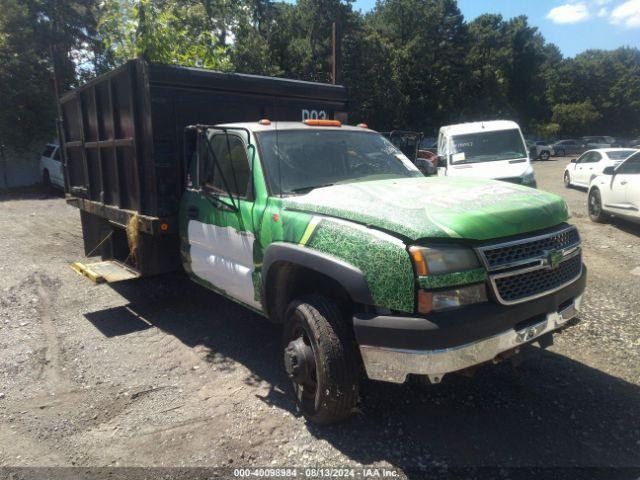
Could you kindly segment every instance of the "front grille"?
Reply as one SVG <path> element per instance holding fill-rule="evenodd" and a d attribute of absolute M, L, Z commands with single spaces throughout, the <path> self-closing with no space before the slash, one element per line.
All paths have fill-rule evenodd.
<path fill-rule="evenodd" d="M 490 247 L 484 247 L 480 249 L 489 270 L 494 270 L 507 265 L 515 263 L 520 263 L 524 261 L 545 255 L 546 252 L 554 250 L 560 250 L 573 247 L 580 244 L 580 238 L 576 227 L 570 227 L 561 231 L 532 239 L 525 239 L 521 241 L 515 241 L 502 246 Z"/>
<path fill-rule="evenodd" d="M 561 229 L 543 234 L 496 244 L 480 246 L 477 250 L 488 271 L 491 285 L 495 297 L 499 303 L 506 304 L 518 303 L 556 291 L 579 277 L 582 271 L 582 263 L 580 247 L 580 239 L 577 229 L 573 226 L 565 226 Z"/>
<path fill-rule="evenodd" d="M 582 266 L 581 255 L 576 255 L 560 264 L 556 269 L 540 269 L 528 272 L 495 279 L 494 281 L 496 292 L 500 299 L 504 302 L 513 302 L 518 300 L 536 296 L 542 293 L 554 290 L 570 282 L 580 275 Z"/>

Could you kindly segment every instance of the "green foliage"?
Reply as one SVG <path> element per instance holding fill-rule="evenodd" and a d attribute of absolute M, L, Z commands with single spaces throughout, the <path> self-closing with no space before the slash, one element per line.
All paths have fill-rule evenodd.
<path fill-rule="evenodd" d="M 553 114 L 552 118 L 554 123 L 560 125 L 560 130 L 570 135 L 578 135 L 586 133 L 594 133 L 591 129 L 602 116 L 593 105 L 590 99 L 584 101 L 568 104 L 557 104 L 552 107 Z"/>
<path fill-rule="evenodd" d="M 231 62 L 227 46 L 227 35 L 229 31 L 224 21 L 213 21 L 208 12 L 214 9 L 212 2 L 203 1 L 105 0 L 100 9 L 98 29 L 100 38 L 110 55 L 109 61 L 116 65 L 137 57 L 143 57 L 152 62 L 187 65 L 220 70 L 231 70 Z M 222 11 L 230 9 L 230 5 L 220 5 Z"/>
<path fill-rule="evenodd" d="M 51 93 L 51 78 L 46 65 L 40 61 L 38 49 L 33 40 L 35 36 L 34 19 L 27 6 L 19 0 L 3 2 L 3 11 L 0 17 L 0 96 L 0 143 L 18 146 L 25 144 L 37 129 L 42 128 L 48 133 L 53 132 L 53 97 Z M 45 125 L 41 123 L 43 115 L 50 120 Z"/>

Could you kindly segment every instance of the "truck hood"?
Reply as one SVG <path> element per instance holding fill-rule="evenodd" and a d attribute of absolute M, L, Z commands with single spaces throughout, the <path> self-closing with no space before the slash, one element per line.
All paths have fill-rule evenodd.
<path fill-rule="evenodd" d="M 389 232 L 413 240 L 424 238 L 461 238 L 473 240 L 485 240 L 521 234 L 554 226 L 568 219 L 567 206 L 561 197 L 528 187 L 491 180 L 443 177 L 416 177 L 410 178 L 367 181 L 319 188 L 301 196 L 283 198 L 283 208 L 345 219 Z"/>

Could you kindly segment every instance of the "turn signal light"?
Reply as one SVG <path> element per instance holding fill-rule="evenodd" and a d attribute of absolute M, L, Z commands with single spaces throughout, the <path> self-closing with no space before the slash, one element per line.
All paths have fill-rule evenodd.
<path fill-rule="evenodd" d="M 315 119 L 308 119 L 303 121 L 303 123 L 309 126 L 334 126 L 339 127 L 341 126 L 341 122 L 337 120 Z"/>
<path fill-rule="evenodd" d="M 423 255 L 422 249 L 418 247 L 410 247 L 409 252 L 413 261 L 416 271 L 417 276 L 427 276 L 428 274 L 427 264 L 425 259 Z"/>
<path fill-rule="evenodd" d="M 418 290 L 418 312 L 423 314 L 430 313 L 433 308 L 433 297 L 432 293 L 422 290 Z"/>

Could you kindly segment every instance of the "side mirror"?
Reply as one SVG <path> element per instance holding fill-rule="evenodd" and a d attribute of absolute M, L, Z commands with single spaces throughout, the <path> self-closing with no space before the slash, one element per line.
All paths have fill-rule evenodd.
<path fill-rule="evenodd" d="M 572 158 L 570 162 L 572 163 L 576 163 L 577 162 L 577 158 L 574 158 L 573 160 Z"/>
<path fill-rule="evenodd" d="M 424 176 L 429 176 L 433 175 L 437 173 L 437 171 L 433 164 L 429 161 L 425 159 L 421 158 L 417 158 L 415 164 L 416 166 L 421 172 Z"/>
<path fill-rule="evenodd" d="M 605 175 L 614 175 L 615 173 L 615 169 L 613 166 L 609 166 L 605 168 L 602 173 Z"/>

